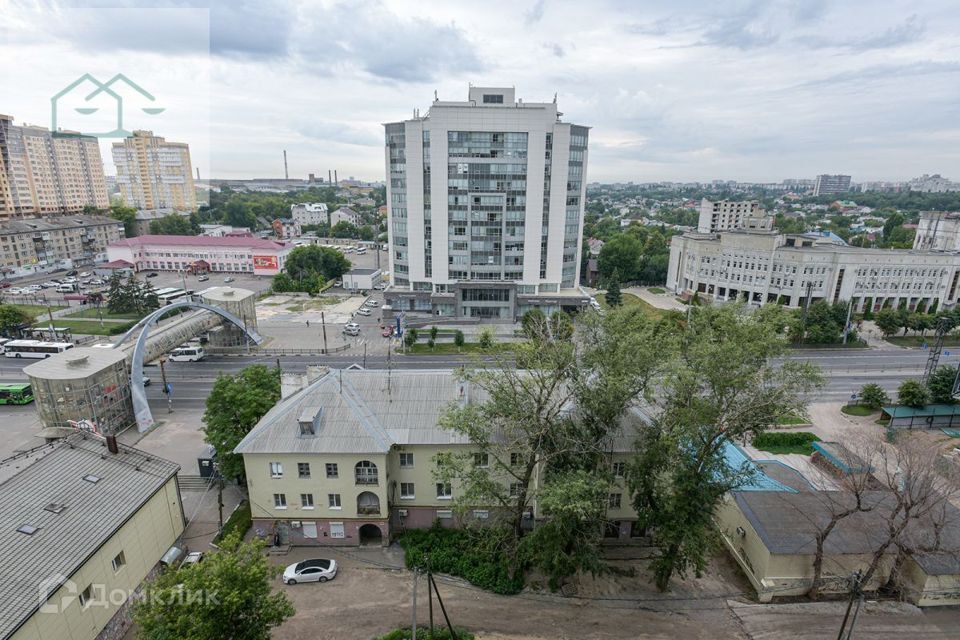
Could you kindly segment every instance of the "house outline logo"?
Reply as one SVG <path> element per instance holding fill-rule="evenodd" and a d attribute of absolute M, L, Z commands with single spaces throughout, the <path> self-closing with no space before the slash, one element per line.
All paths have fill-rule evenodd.
<path fill-rule="evenodd" d="M 49 576 L 38 584 L 39 613 L 51 613 L 56 614 L 63 611 L 76 599 L 76 595 L 78 591 L 76 583 L 63 574 L 57 573 Z M 49 601 L 50 597 L 56 593 L 62 587 L 66 587 L 67 594 L 61 597 L 59 604 L 54 604 Z"/>
<path fill-rule="evenodd" d="M 156 103 L 156 97 L 139 85 L 131 80 L 124 73 L 118 73 L 106 82 L 102 82 L 89 73 L 85 73 L 51 97 L 51 131 L 58 132 L 59 108 L 61 99 L 70 94 L 81 85 L 87 81 L 97 88 L 83 98 L 83 102 L 89 102 L 104 93 L 114 100 L 116 115 L 116 126 L 113 130 L 100 132 L 82 132 L 83 134 L 99 138 L 123 138 L 131 136 L 132 132 L 124 128 L 124 98 L 111 87 L 121 82 L 151 103 Z M 158 115 L 167 109 L 160 107 L 142 107 L 141 110 L 148 115 Z M 96 107 L 79 107 L 74 110 L 81 115 L 91 115 L 100 109 Z"/>

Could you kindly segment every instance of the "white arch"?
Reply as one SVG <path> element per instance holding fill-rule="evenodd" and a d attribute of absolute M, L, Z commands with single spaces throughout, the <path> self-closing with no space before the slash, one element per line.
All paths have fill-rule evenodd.
<path fill-rule="evenodd" d="M 150 428 L 155 423 L 147 400 L 143 380 L 143 359 L 146 343 L 151 329 L 163 315 L 180 308 L 190 308 L 209 311 L 217 314 L 225 320 L 242 329 L 255 344 L 262 343 L 262 337 L 254 330 L 247 328 L 242 320 L 233 314 L 221 308 L 199 302 L 189 301 L 182 301 L 161 307 L 142 319 L 113 344 L 113 348 L 120 348 L 129 337 L 139 329 L 140 333 L 135 344 L 131 367 L 131 393 L 138 431 L 142 433 Z"/>

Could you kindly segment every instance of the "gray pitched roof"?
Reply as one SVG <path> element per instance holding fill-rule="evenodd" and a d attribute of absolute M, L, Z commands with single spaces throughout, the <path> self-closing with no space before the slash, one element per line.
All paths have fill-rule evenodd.
<path fill-rule="evenodd" d="M 0 462 L 0 638 L 9 638 L 39 607 L 38 590 L 42 581 L 57 574 L 70 577 L 152 496 L 179 470 L 178 464 L 123 446 L 117 456 L 107 453 L 103 440 L 88 434 L 74 434 L 62 440 Z M 53 502 L 66 506 L 59 515 L 44 509 Z M 38 528 L 32 535 L 17 532 L 25 524 Z M 95 483 L 83 479 L 88 474 L 100 477 Z"/>

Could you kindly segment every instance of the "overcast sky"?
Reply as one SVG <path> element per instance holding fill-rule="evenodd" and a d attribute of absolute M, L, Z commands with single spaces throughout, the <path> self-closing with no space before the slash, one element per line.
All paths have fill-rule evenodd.
<path fill-rule="evenodd" d="M 337 168 L 340 175 L 383 180 L 383 123 L 411 117 L 414 107 L 426 111 L 436 89 L 441 99 L 465 100 L 468 84 L 513 86 L 524 101 L 550 101 L 555 92 L 565 120 L 591 126 L 589 180 L 605 181 L 703 180 L 722 179 L 768 181 L 847 172 L 856 180 L 898 180 L 935 172 L 960 181 L 960 17 L 955 0 L 783 0 L 726 2 L 721 0 L 347 0 L 343 1 L 211 0 L 72 2 L 0 0 L 0 111 L 23 121 L 50 126 L 51 96 L 84 72 L 105 81 L 121 72 L 150 92 L 165 112 L 148 117 L 125 108 L 125 127 L 150 128 L 169 139 L 188 142 L 202 177 L 281 177 L 286 148 L 292 178 Z M 142 10 L 77 10 L 121 6 Z M 106 170 L 113 169 L 104 141 Z"/>

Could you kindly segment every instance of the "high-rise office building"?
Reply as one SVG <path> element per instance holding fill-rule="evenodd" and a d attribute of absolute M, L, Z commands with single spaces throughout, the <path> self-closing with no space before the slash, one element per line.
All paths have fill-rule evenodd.
<path fill-rule="evenodd" d="M 14 125 L 12 116 L 0 115 L 0 218 L 53 214 L 81 213 L 88 206 L 104 209 L 109 206 L 106 184 L 98 142 L 96 138 L 69 131 L 52 132 L 42 127 Z"/>
<path fill-rule="evenodd" d="M 590 299 L 578 286 L 586 179 L 588 128 L 561 121 L 556 102 L 531 103 L 516 99 L 513 88 L 470 87 L 467 101 L 441 101 L 436 98 L 426 115 L 386 125 L 386 164 L 391 286 L 384 295 L 394 309 L 438 315 L 512 321 L 535 307 L 547 312 L 583 307 Z"/>
<path fill-rule="evenodd" d="M 817 176 L 814 186 L 813 196 L 827 195 L 850 192 L 851 176 L 838 174 L 836 175 L 823 174 Z"/>
<path fill-rule="evenodd" d="M 169 142 L 150 131 L 136 130 L 133 135 L 113 144 L 112 153 L 117 170 L 117 185 L 126 204 L 139 209 L 151 210 L 166 209 L 190 212 L 197 210 L 197 204 L 189 148 L 185 143 Z"/>

